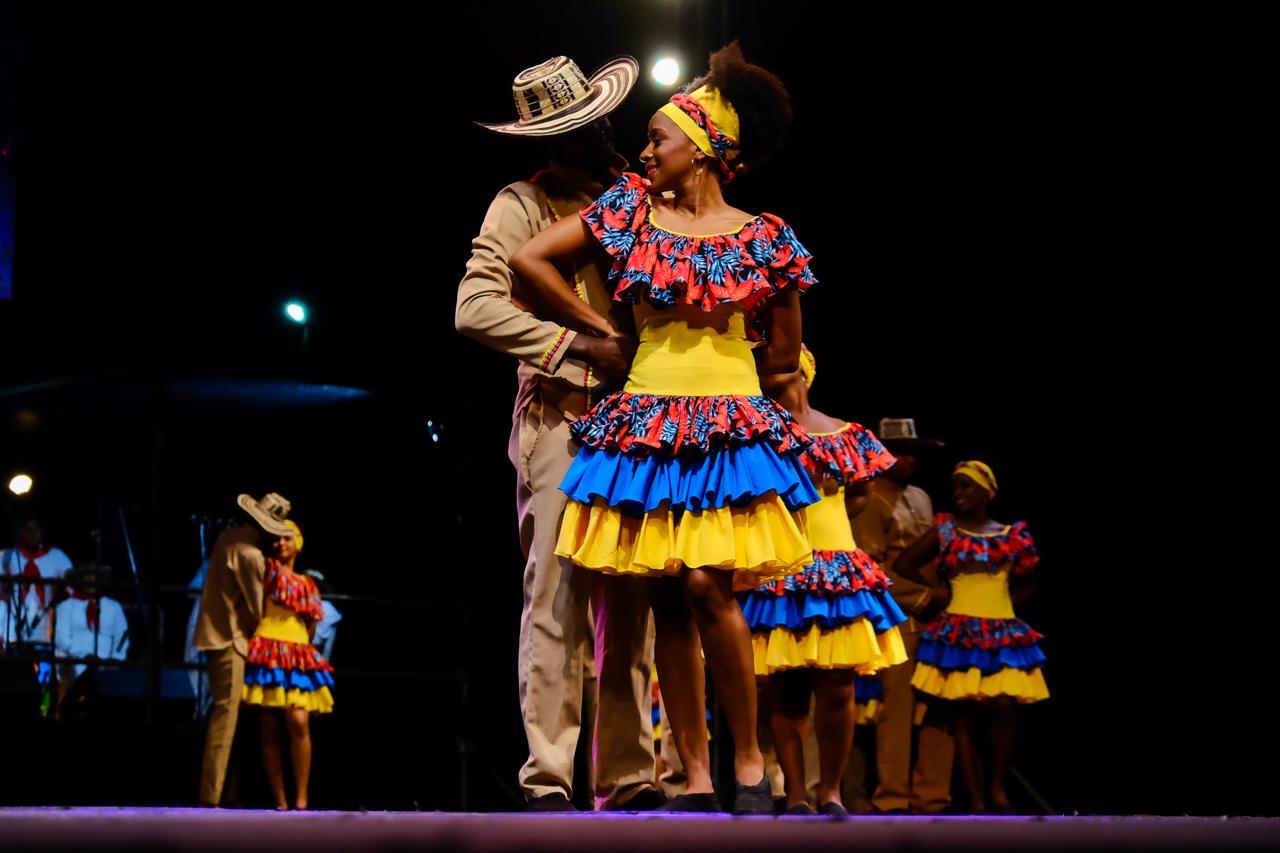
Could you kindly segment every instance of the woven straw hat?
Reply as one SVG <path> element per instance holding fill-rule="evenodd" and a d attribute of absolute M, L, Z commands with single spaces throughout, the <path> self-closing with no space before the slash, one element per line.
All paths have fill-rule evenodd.
<path fill-rule="evenodd" d="M 609 113 L 622 103 L 638 79 L 639 69 L 638 62 L 630 56 L 620 56 L 609 61 L 588 79 L 573 61 L 561 55 L 521 72 L 513 81 L 513 94 L 519 120 L 512 122 L 492 124 L 477 122 L 479 126 L 498 133 L 522 136 L 551 136 L 566 133 L 584 126 Z"/>
<path fill-rule="evenodd" d="M 918 436 L 914 419 L 897 419 L 885 418 L 880 421 L 878 432 L 879 438 L 886 444 L 891 444 L 906 448 L 939 448 L 944 446 L 944 442 L 934 439 L 923 439 Z"/>
<path fill-rule="evenodd" d="M 293 536 L 294 532 L 285 522 L 291 507 L 290 502 L 277 493 L 269 493 L 258 501 L 246 494 L 240 494 L 237 499 L 238 505 L 250 515 L 266 533 L 276 536 Z"/>

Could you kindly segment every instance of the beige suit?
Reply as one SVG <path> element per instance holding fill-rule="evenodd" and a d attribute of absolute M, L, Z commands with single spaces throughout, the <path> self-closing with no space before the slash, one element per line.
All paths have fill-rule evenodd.
<path fill-rule="evenodd" d="M 215 542 L 209 560 L 195 633 L 194 647 L 206 652 L 212 699 L 201 773 L 200 802 L 215 806 L 220 803 L 235 734 L 249 640 L 255 631 L 262 614 L 265 563 L 259 544 L 262 535 L 254 525 L 244 524 L 221 532 Z"/>
<path fill-rule="evenodd" d="M 892 563 L 903 550 L 933 526 L 933 506 L 926 492 L 914 486 L 905 487 L 882 476 L 871 482 L 869 499 L 863 512 L 852 520 L 856 543 L 882 566 L 893 582 L 892 594 L 909 619 L 900 629 L 909 660 L 880 674 L 884 690 L 883 707 L 876 730 L 876 763 L 880 782 L 871 802 L 880 812 L 907 809 L 916 812 L 937 812 L 949 806 L 954 745 L 950 733 L 928 716 L 918 732 L 915 764 L 911 762 L 913 722 L 916 718 L 916 697 L 910 683 L 931 587 L 941 586 L 935 565 L 925 566 L 924 574 L 931 584 L 927 587 L 893 573 Z"/>
<path fill-rule="evenodd" d="M 654 761 L 648 687 L 652 648 L 645 641 L 649 617 L 646 589 L 639 579 L 601 577 L 553 554 L 567 497 L 558 488 L 576 451 L 568 425 L 597 399 L 600 383 L 585 364 L 565 358 L 575 333 L 523 311 L 532 298 L 520 292 L 506 262 L 516 249 L 559 219 L 574 216 L 604 189 L 576 172 L 555 166 L 529 181 L 515 183 L 501 190 L 489 208 L 458 291 L 456 325 L 459 331 L 491 347 L 519 358 L 519 385 L 508 452 L 517 473 L 517 512 L 521 545 L 526 559 L 518 661 L 519 693 L 530 756 L 518 775 L 526 799 L 556 793 L 573 794 L 573 756 L 583 722 L 583 683 L 594 651 L 598 699 L 594 744 L 596 794 L 600 801 L 622 803 L 654 778 Z M 562 270 L 584 300 L 605 315 L 613 308 L 597 264 Z M 588 608 L 595 598 L 596 636 L 591 635 Z"/>

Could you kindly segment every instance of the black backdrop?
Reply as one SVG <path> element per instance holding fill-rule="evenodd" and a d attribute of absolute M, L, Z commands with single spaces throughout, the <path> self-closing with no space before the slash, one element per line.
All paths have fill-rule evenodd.
<path fill-rule="evenodd" d="M 820 283 L 806 299 L 806 337 L 820 361 L 814 402 L 831 413 L 865 422 L 906 414 L 949 445 L 925 475 L 941 509 L 949 461 L 961 455 L 991 458 L 1005 486 L 998 515 L 1029 520 L 1043 552 L 1042 597 L 1025 615 L 1049 637 L 1051 701 L 1028 712 L 1019 766 L 1058 808 L 1119 812 L 1274 813 L 1274 800 L 1256 778 L 1278 757 L 1267 701 L 1270 566 L 1271 423 L 1260 391 L 1269 320 L 1257 299 L 1255 204 L 1269 174 L 1256 166 L 1257 24 L 1212 7 L 944 2 L 852 4 L 634 0 L 554 5 L 289 3 L 0 4 L 4 136 L 17 136 L 18 248 L 14 301 L 1 305 L 0 372 L 6 391 L 2 464 L 36 472 L 39 506 L 73 558 L 91 555 L 88 532 L 128 508 L 146 576 L 183 583 L 194 569 L 190 513 L 228 514 L 236 491 L 281 490 L 298 504 L 311 558 L 346 592 L 428 599 L 469 608 L 465 634 L 391 617 L 380 629 L 407 667 L 470 670 L 472 712 L 456 724 L 475 745 L 476 802 L 497 807 L 522 757 L 513 672 L 520 571 L 506 451 L 514 364 L 453 332 L 453 296 L 475 230 L 494 191 L 538 168 L 536 147 L 483 134 L 469 122 L 510 116 L 509 79 L 522 68 L 563 52 L 588 70 L 623 51 L 649 65 L 661 50 L 681 55 L 688 75 L 728 36 L 790 85 L 797 113 L 788 148 L 766 171 L 733 187 L 734 204 L 784 215 L 813 253 Z M 340 406 L 278 406 L 175 391 L 176 380 L 212 376 L 328 383 L 372 390 L 372 399 Z M 614 117 L 620 150 L 635 160 L 645 120 L 665 96 L 646 79 Z M 279 306 L 298 296 L 313 310 L 306 359 Z M 410 729 L 421 711 L 390 696 L 380 713 Z"/>

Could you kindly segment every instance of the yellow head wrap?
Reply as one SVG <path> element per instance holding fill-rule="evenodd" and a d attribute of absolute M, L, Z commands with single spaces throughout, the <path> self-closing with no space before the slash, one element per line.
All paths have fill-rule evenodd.
<path fill-rule="evenodd" d="M 816 359 L 808 347 L 802 344 L 799 362 L 799 368 L 805 380 L 806 386 L 811 388 L 816 374 Z"/>
<path fill-rule="evenodd" d="M 968 477 L 987 491 L 993 496 L 997 494 L 998 488 L 996 478 L 990 466 L 980 460 L 967 460 L 957 464 L 952 474 L 962 474 Z"/>
<path fill-rule="evenodd" d="M 730 164 L 739 154 L 740 134 L 739 116 L 734 106 L 715 89 L 704 86 L 687 95 L 680 92 L 658 110 L 673 121 L 695 144 L 704 154 L 717 160 L 726 176 L 731 178 L 735 168 Z"/>
<path fill-rule="evenodd" d="M 298 526 L 293 520 L 284 520 L 286 525 L 293 530 L 296 549 L 299 553 L 303 548 L 304 539 Z"/>

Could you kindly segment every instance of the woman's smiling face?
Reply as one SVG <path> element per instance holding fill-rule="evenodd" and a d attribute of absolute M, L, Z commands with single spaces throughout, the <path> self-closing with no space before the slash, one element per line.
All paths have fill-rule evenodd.
<path fill-rule="evenodd" d="M 991 495 L 986 490 L 967 475 L 958 473 L 952 476 L 952 504 L 958 514 L 969 514 L 979 509 L 991 500 Z"/>
<path fill-rule="evenodd" d="M 287 562 L 298 554 L 295 535 L 291 534 L 290 535 L 277 537 L 272 544 L 272 554 L 278 561 Z"/>
<path fill-rule="evenodd" d="M 694 160 L 698 153 L 698 149 L 690 138 L 668 117 L 660 112 L 656 112 L 648 124 L 648 144 L 641 154 L 640 159 L 645 166 L 646 176 L 650 180 L 651 190 L 659 193 L 677 188 L 694 168 Z"/>

